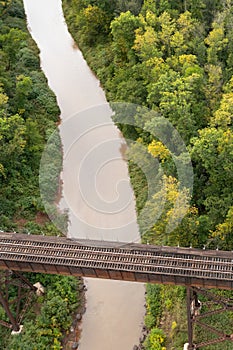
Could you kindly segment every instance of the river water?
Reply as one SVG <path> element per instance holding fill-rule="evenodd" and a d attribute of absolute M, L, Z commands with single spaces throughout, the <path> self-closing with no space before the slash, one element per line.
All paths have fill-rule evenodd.
<path fill-rule="evenodd" d="M 61 112 L 61 122 L 60 131 L 63 147 L 63 170 L 62 174 L 63 190 L 60 206 L 63 210 L 68 208 L 69 218 L 68 236 L 78 238 L 89 238 L 130 242 L 139 240 L 138 226 L 136 220 L 134 196 L 129 181 L 127 165 L 123 159 L 122 152 L 124 141 L 111 119 L 112 112 L 106 101 L 105 95 L 100 86 L 99 82 L 89 69 L 80 51 L 76 46 L 67 29 L 63 15 L 61 0 L 24 0 L 29 29 L 40 50 L 41 66 L 48 80 L 49 85 L 56 95 Z M 87 286 L 87 309 L 83 319 L 79 350 L 131 350 L 134 344 L 138 343 L 143 322 L 144 310 L 144 284 L 104 280 L 85 279 Z"/>

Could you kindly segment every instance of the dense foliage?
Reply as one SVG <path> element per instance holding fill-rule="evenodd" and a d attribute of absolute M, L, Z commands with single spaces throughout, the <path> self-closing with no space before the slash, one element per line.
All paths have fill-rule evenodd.
<path fill-rule="evenodd" d="M 0 327 L 0 345 L 1 349 L 6 349 L 17 350 L 21 349 L 28 350 L 47 350 L 49 349 L 58 350 L 62 349 L 62 340 L 69 331 L 72 323 L 72 316 L 81 302 L 78 291 L 77 284 L 77 279 L 73 277 L 67 276 L 32 274 L 27 274 L 27 276 L 33 284 L 39 281 L 43 284 L 46 292 L 44 296 L 37 297 L 35 296 L 29 312 L 28 311 L 23 321 L 23 330 L 21 334 L 16 336 L 11 336 L 9 331 L 2 327 Z M 5 316 L 0 307 L 0 315 L 1 319 L 5 319 Z M 14 290 L 11 290 L 11 297 L 14 297 Z"/>
<path fill-rule="evenodd" d="M 233 2 L 229 0 L 179 0 L 175 1 L 159 0 L 130 1 L 72 0 L 63 0 L 64 9 L 71 33 L 82 50 L 89 64 L 100 80 L 109 101 L 124 101 L 147 107 L 154 112 L 141 117 L 139 113 L 135 113 L 134 119 L 140 127 L 136 128 L 122 123 L 120 126 L 125 138 L 136 141 L 129 152 L 136 154 L 141 145 L 147 148 L 149 155 L 160 162 L 164 175 L 165 190 L 159 188 L 147 199 L 147 183 L 143 170 L 131 158 L 129 165 L 131 180 L 136 195 L 138 215 L 147 201 L 152 205 L 155 198 L 166 198 L 166 203 L 160 217 L 145 234 L 143 230 L 143 222 L 139 222 L 144 241 L 161 244 L 201 247 L 216 248 L 232 250 L 233 204 L 232 188 L 233 184 L 233 137 L 232 124 L 233 102 L 233 34 L 232 30 L 233 12 Z M 179 182 L 174 162 L 169 151 L 161 141 L 144 131 L 149 124 L 152 129 L 156 126 L 156 114 L 165 117 L 178 131 L 185 143 L 191 156 L 194 173 L 194 188 L 189 209 L 178 227 L 168 234 L 166 225 L 174 211 L 174 204 L 179 193 Z M 156 315 L 148 314 L 146 318 L 147 325 L 153 324 L 157 327 Z M 178 345 L 168 339 L 167 344 L 168 348 L 180 348 L 183 340 Z M 184 202 L 189 199 L 190 194 L 183 189 L 182 197 Z M 145 345 L 148 350 L 153 348 L 149 339 Z M 155 330 L 154 337 L 164 337 Z M 177 327 L 173 324 L 173 336 L 177 331 Z M 176 216 L 183 215 L 177 209 Z M 152 210 L 150 216 L 156 216 Z M 177 298 L 181 300 L 178 290 Z M 162 343 L 157 348 L 162 348 Z"/>
<path fill-rule="evenodd" d="M 0 228 L 4 230 L 17 228 L 17 222 L 23 222 L 29 230 L 31 228 L 27 221 L 33 221 L 37 213 L 45 211 L 39 193 L 39 169 L 41 156 L 45 143 L 54 130 L 59 119 L 59 109 L 54 95 L 47 85 L 47 81 L 43 73 L 40 69 L 39 52 L 26 28 L 26 20 L 22 1 L 13 1 L 9 0 L 0 3 L 0 53 L 1 57 L 0 78 L 0 177 L 1 187 L 0 191 L 2 199 L 0 205 Z"/>

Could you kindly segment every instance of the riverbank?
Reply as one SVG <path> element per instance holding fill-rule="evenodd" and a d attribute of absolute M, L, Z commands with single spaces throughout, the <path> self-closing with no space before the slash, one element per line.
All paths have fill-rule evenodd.
<path fill-rule="evenodd" d="M 79 303 L 78 308 L 77 308 L 72 316 L 72 323 L 70 327 L 69 332 L 68 334 L 64 335 L 61 346 L 63 350 L 73 350 L 78 348 L 80 339 L 81 338 L 82 320 L 84 313 L 85 315 L 86 307 L 86 300 L 85 293 L 87 289 L 83 281 L 83 279 L 80 279 L 81 281 L 78 286 L 79 298 Z"/>

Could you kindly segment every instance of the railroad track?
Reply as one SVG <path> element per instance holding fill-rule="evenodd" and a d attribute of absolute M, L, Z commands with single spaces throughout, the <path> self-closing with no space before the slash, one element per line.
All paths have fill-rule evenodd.
<path fill-rule="evenodd" d="M 137 244 L 130 244 L 106 242 L 81 240 L 77 241 L 64 238 L 55 238 L 39 236 L 31 236 L 16 234 L 5 234 L 0 234 L 0 261 L 6 262 L 12 262 L 32 264 L 44 264 L 54 266 L 67 266 L 67 267 L 132 272 L 136 273 L 186 277 L 204 279 L 233 281 L 233 254 L 229 252 L 204 251 L 193 249 L 150 246 Z"/>
<path fill-rule="evenodd" d="M 49 273 L 131 281 L 181 285 L 186 286 L 187 290 L 187 299 L 189 343 L 193 345 L 193 327 L 195 322 L 213 333 L 216 337 L 194 346 L 197 348 L 233 339 L 231 334 L 227 334 L 207 324 L 202 320 L 209 315 L 213 315 L 225 311 L 232 311 L 232 299 L 224 299 L 219 296 L 213 296 L 206 288 L 217 288 L 233 290 L 233 252 L 228 252 L 187 248 L 163 247 L 130 243 L 106 242 L 80 239 L 76 240 L 63 237 L 51 237 L 10 233 L 0 233 L 0 270 L 8 270 L 17 271 L 18 276 L 21 276 L 20 285 L 25 281 L 25 277 L 19 271 Z M 194 294 L 200 293 L 221 306 L 193 317 L 191 306 L 194 300 Z M 16 319 L 11 315 L 11 324 L 18 330 L 21 318 Z M 12 326 L 5 321 L 0 323 L 9 328 Z M 9 307 L 4 309 L 9 313 Z"/>

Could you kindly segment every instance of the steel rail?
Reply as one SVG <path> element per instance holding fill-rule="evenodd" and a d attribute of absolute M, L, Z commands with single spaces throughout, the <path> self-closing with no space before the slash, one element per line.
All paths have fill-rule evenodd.
<path fill-rule="evenodd" d="M 186 248 L 180 249 L 134 244 L 93 241 L 78 240 L 78 241 L 62 238 L 38 236 L 31 236 L 16 234 L 0 234 L 0 260 L 5 261 L 14 261 L 24 263 L 28 263 L 45 264 L 49 265 L 100 269 L 122 271 L 127 271 L 151 274 L 155 274 L 202 278 L 233 281 L 233 261 L 228 251 L 226 256 L 220 252 L 219 256 L 215 251 L 204 251 Z"/>

